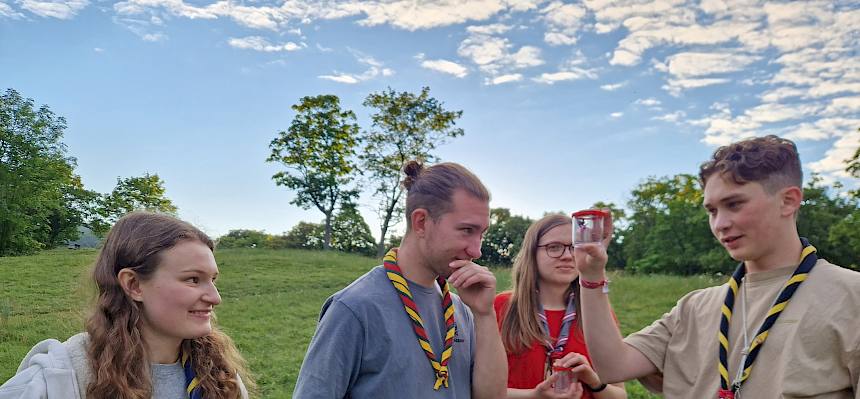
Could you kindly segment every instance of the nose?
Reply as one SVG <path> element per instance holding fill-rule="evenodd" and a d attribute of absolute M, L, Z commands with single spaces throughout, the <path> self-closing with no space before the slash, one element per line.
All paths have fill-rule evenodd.
<path fill-rule="evenodd" d="M 711 227 L 714 234 L 717 235 L 717 233 L 728 230 L 731 226 L 731 220 L 730 215 L 724 212 L 718 212 L 711 217 Z"/>
<path fill-rule="evenodd" d="M 482 253 L 481 250 L 481 246 L 482 242 L 481 238 L 477 238 L 479 239 L 472 240 L 467 247 L 466 251 L 469 257 L 473 259 L 477 259 L 481 257 Z"/>
<path fill-rule="evenodd" d="M 215 306 L 219 305 L 221 302 L 221 297 L 216 286 L 214 284 L 210 283 L 205 292 L 203 298 L 204 301 L 209 303 Z"/>
<path fill-rule="evenodd" d="M 559 258 L 564 259 L 569 259 L 573 258 L 573 246 L 571 245 L 566 245 L 568 246 L 564 246 L 563 250 Z"/>

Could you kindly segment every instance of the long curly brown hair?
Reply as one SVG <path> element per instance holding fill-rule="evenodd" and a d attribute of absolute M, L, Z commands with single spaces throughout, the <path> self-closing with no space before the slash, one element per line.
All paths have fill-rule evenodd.
<path fill-rule="evenodd" d="M 150 363 L 141 331 L 142 304 L 134 301 L 125 293 L 118 279 L 119 270 L 130 268 L 144 281 L 152 277 L 160 262 L 160 253 L 185 240 L 199 241 L 214 251 L 214 243 L 206 234 L 188 223 L 167 215 L 144 212 L 133 212 L 118 220 L 108 233 L 95 264 L 93 276 L 99 293 L 94 309 L 86 324 L 90 340 L 87 350 L 92 372 L 92 379 L 86 389 L 86 397 L 92 399 L 111 398 L 134 399 L 150 399 L 152 395 L 152 383 L 150 379 Z M 183 340 L 182 349 L 191 354 L 196 374 L 206 398 L 231 399 L 241 398 L 239 379 L 253 392 L 255 386 L 244 361 L 230 338 L 213 326 L 211 333 L 203 337 Z"/>

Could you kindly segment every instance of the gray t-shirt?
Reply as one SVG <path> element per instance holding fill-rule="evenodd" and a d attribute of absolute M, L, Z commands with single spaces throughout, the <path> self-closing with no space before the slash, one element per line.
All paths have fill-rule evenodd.
<path fill-rule="evenodd" d="M 399 295 L 389 281 L 382 266 L 377 266 L 345 288 L 331 296 L 323 305 L 319 323 L 302 365 L 292 398 L 434 398 L 470 398 L 475 339 L 473 314 L 457 295 L 452 294 L 455 311 L 456 334 L 454 340 L 452 357 L 449 361 L 449 386 L 434 390 L 435 374 L 413 331 L 413 323 L 405 311 Z M 408 280 L 409 288 L 418 307 L 436 359 L 444 348 L 445 323 L 438 284 L 427 288 Z"/>
<path fill-rule="evenodd" d="M 150 364 L 153 392 L 153 399 L 187 399 L 188 396 L 185 389 L 186 384 L 184 371 L 180 363 L 178 362 L 171 364 Z"/>

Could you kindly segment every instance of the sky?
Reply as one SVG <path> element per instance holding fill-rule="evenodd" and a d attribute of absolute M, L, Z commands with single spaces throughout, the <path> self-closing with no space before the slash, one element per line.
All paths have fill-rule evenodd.
<path fill-rule="evenodd" d="M 480 177 L 494 195 L 490 206 L 509 208 L 512 213 L 536 218 L 549 211 L 572 212 L 602 201 L 625 205 L 633 188 L 647 178 L 695 172 L 719 145 L 755 135 L 776 134 L 796 141 L 807 178 L 817 172 L 829 183 L 840 181 L 850 188 L 859 184 L 844 173 L 845 163 L 860 143 L 860 3 L 853 1 L 592 0 L 581 2 L 530 0 L 245 0 L 0 0 L 0 89 L 13 88 L 68 120 L 64 140 L 86 187 L 104 193 L 114 188 L 117 178 L 156 173 L 164 180 L 168 195 L 184 218 L 216 236 L 241 227 L 281 234 L 300 221 L 320 222 L 323 213 L 289 204 L 296 194 L 270 179 L 284 166 L 266 162 L 270 141 L 288 127 L 295 113 L 289 108 L 303 97 L 330 93 L 341 97 L 343 107 L 354 111 L 362 128 L 369 128 L 372 110 L 361 106 L 366 95 L 384 90 L 419 92 L 424 85 L 447 109 L 464 111 L 457 123 L 466 133 L 436 149 L 441 160 L 463 163 Z M 359 198 L 360 209 L 376 236 L 379 224 L 370 191 Z"/>

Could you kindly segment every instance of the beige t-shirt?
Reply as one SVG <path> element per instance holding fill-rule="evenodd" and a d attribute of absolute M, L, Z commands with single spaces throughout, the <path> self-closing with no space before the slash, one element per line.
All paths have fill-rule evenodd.
<path fill-rule="evenodd" d="M 751 374 L 741 388 L 740 397 L 745 399 L 796 398 L 847 398 L 860 399 L 860 299 L 860 273 L 839 267 L 820 259 L 807 278 L 798 289 L 772 328 L 752 367 Z M 663 379 L 662 392 L 666 398 L 716 398 L 720 382 L 718 370 L 718 335 L 721 312 L 728 286 L 724 284 L 692 292 L 681 298 L 673 309 L 651 325 L 627 337 L 624 341 L 642 353 L 661 371 Z M 753 339 L 782 287 L 794 271 L 794 266 L 748 275 L 742 283 L 735 301 L 729 334 L 729 381 L 734 380 L 738 370 L 743 342 L 741 306 L 746 299 L 748 336 Z"/>

